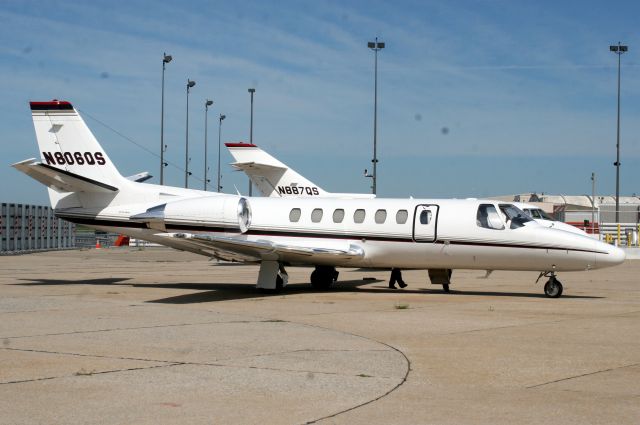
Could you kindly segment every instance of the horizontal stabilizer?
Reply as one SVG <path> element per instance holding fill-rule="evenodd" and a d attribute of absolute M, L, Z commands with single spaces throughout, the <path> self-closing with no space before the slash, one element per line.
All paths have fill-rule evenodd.
<path fill-rule="evenodd" d="M 37 181 L 58 192 L 97 192 L 108 193 L 117 192 L 119 189 L 113 186 L 49 165 L 39 162 L 33 158 L 13 164 L 13 167 L 31 177 Z"/>
<path fill-rule="evenodd" d="M 237 162 L 230 165 L 235 168 L 243 171 L 248 170 L 285 170 L 288 168 L 284 167 L 276 166 L 267 164 L 263 164 L 254 162 Z"/>
<path fill-rule="evenodd" d="M 153 178 L 153 177 L 149 172 L 145 171 L 141 172 L 134 175 L 128 176 L 125 178 L 131 181 L 141 183 Z"/>

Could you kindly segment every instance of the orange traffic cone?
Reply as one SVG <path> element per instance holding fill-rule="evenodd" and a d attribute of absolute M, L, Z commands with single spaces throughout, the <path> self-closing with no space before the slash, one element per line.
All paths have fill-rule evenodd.
<path fill-rule="evenodd" d="M 99 240 L 96 240 L 96 244 L 95 248 L 97 249 L 101 249 L 101 245 Z"/>

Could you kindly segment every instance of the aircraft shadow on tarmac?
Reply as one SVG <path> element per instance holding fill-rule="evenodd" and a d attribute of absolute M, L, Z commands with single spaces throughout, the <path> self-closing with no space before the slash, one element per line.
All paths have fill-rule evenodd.
<path fill-rule="evenodd" d="M 93 285 L 116 286 L 128 286 L 137 288 L 184 289 L 196 290 L 197 292 L 152 300 L 146 301 L 152 303 L 181 304 L 202 303 L 241 299 L 262 298 L 277 296 L 285 296 L 291 294 L 314 293 L 349 292 L 400 294 L 444 294 L 440 288 L 432 289 L 427 288 L 405 289 L 399 290 L 389 288 L 385 285 L 372 285 L 383 281 L 378 279 L 364 279 L 344 281 L 339 281 L 335 286 L 328 290 L 320 290 L 312 288 L 309 283 L 291 283 L 281 292 L 261 291 L 256 289 L 255 284 L 245 283 L 159 283 L 139 284 L 126 282 L 132 278 L 102 278 L 100 279 L 65 280 L 53 279 L 20 279 L 27 282 L 16 283 L 16 285 L 30 286 L 45 285 Z M 457 290 L 453 289 L 447 296 L 485 296 L 531 298 L 547 298 L 543 293 L 505 292 Z M 563 295 L 562 298 L 573 299 L 600 299 L 605 297 L 581 295 Z"/>
<path fill-rule="evenodd" d="M 15 285 L 26 286 L 58 285 L 108 285 L 121 284 L 119 283 L 132 279 L 130 278 L 99 278 L 95 279 L 70 280 L 52 279 L 19 279 L 24 282 L 15 284 Z"/>

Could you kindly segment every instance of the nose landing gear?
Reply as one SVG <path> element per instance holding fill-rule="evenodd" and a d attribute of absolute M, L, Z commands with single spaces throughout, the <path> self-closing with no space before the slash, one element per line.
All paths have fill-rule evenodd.
<path fill-rule="evenodd" d="M 548 281 L 544 284 L 544 292 L 547 297 L 553 298 L 557 298 L 561 296 L 563 292 L 563 286 L 561 282 L 556 278 L 555 272 L 541 272 L 536 282 L 542 277 L 549 277 Z"/>

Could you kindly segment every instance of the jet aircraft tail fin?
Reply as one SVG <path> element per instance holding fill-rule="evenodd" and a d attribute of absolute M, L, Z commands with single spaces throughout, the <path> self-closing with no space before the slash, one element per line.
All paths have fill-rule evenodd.
<path fill-rule="evenodd" d="M 227 148 L 236 161 L 232 166 L 248 175 L 251 180 L 258 188 L 264 197 L 296 197 L 319 196 L 343 198 L 361 198 L 370 199 L 376 196 L 372 194 L 344 193 L 327 192 L 300 174 L 255 145 L 243 143 L 226 143 Z"/>
<path fill-rule="evenodd" d="M 225 143 L 236 162 L 230 164 L 235 168 L 245 172 L 263 195 L 273 197 L 302 196 L 325 196 L 330 194 L 255 145 L 244 143 Z"/>
<path fill-rule="evenodd" d="M 71 193 L 80 192 L 117 192 L 122 185 L 124 179 L 118 171 L 79 114 L 69 102 L 55 100 L 43 102 L 30 102 L 33 122 L 42 161 L 28 160 L 14 165 L 16 168 L 49 187 L 49 193 L 52 206 L 55 208 L 59 201 Z"/>
<path fill-rule="evenodd" d="M 38 144 L 43 164 L 61 169 L 77 175 L 113 186 L 117 186 L 123 178 L 109 158 L 82 118 L 69 102 L 55 100 L 46 102 L 30 102 L 31 111 Z"/>

